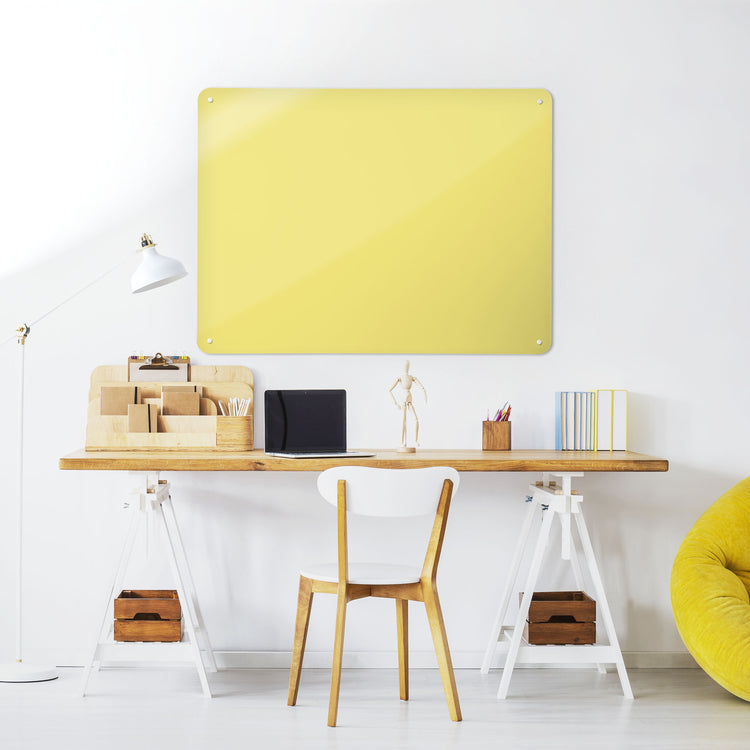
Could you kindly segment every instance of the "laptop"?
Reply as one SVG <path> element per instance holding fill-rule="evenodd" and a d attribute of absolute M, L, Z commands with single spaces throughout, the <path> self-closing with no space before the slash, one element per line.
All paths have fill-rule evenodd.
<path fill-rule="evenodd" d="M 346 442 L 346 391 L 342 389 L 330 390 L 266 390 L 264 394 L 265 402 L 265 451 L 266 455 L 290 458 L 325 458 L 374 456 L 373 452 L 347 451 Z"/>

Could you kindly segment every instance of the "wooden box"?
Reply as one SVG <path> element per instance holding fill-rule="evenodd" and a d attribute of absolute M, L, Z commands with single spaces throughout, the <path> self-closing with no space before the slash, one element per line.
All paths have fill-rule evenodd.
<path fill-rule="evenodd" d="M 181 608 L 177 592 L 173 590 L 123 590 L 114 602 L 114 640 L 124 642 L 177 642 L 181 640 Z"/>
<path fill-rule="evenodd" d="M 527 620 L 524 629 L 524 639 L 531 645 L 593 644 L 596 640 L 596 602 L 583 591 L 556 591 L 554 592 L 535 592 L 532 597 Z M 519 593 L 519 600 L 524 595 Z"/>
<path fill-rule="evenodd" d="M 127 367 L 99 366 L 92 372 L 87 421 L 85 447 L 87 451 L 121 450 L 126 451 L 248 451 L 253 449 L 253 401 L 254 385 L 252 372 L 245 366 L 190 366 L 191 380 L 181 387 L 193 387 L 199 403 L 199 414 L 172 414 L 164 407 L 163 398 L 188 395 L 173 391 L 174 386 L 165 386 L 160 382 L 141 381 L 137 385 L 140 403 L 149 404 L 156 410 L 155 428 L 150 432 L 131 432 L 128 428 L 128 416 L 102 413 L 101 394 L 103 388 L 122 385 L 127 386 Z M 221 407 L 234 398 L 251 402 L 246 416 L 220 416 Z"/>
<path fill-rule="evenodd" d="M 488 451 L 507 450 L 511 449 L 511 421 L 483 421 L 482 438 L 482 449 Z"/>

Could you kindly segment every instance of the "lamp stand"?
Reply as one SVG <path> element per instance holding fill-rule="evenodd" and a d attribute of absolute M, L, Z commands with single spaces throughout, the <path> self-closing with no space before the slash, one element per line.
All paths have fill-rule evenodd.
<path fill-rule="evenodd" d="M 37 682 L 53 680 L 59 676 L 56 668 L 24 664 L 22 656 L 22 598 L 23 578 L 22 574 L 23 554 L 23 512 L 24 498 L 23 487 L 24 465 L 24 361 L 25 343 L 31 329 L 30 325 L 22 324 L 15 333 L 19 347 L 19 384 L 17 518 L 18 557 L 16 599 L 16 649 L 15 662 L 0 665 L 0 682 Z M 131 278 L 131 292 L 136 293 L 154 289 L 184 277 L 188 273 L 180 262 L 159 254 L 155 250 L 155 245 L 149 235 L 143 234 L 140 248 L 145 251 L 140 265 Z M 31 324 L 33 326 L 75 298 L 126 262 L 127 257 L 109 269 L 62 301 Z M 12 341 L 12 337 L 0 343 L 4 346 Z"/>
<path fill-rule="evenodd" d="M 23 439 L 24 427 L 24 365 L 25 341 L 31 329 L 25 324 L 17 329 L 16 334 L 18 338 L 19 356 L 18 443 L 17 518 L 17 544 L 18 552 L 16 598 L 16 643 L 15 662 L 0 665 L 0 682 L 32 682 L 53 680 L 59 676 L 57 670 L 48 666 L 30 665 L 23 662 L 22 653 L 22 584 L 23 562 L 23 473 L 24 443 Z"/>

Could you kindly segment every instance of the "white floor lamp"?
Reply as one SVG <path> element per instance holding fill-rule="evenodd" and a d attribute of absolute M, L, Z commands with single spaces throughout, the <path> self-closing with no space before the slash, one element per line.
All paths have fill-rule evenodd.
<path fill-rule="evenodd" d="M 15 661 L 7 664 L 0 664 L 0 682 L 29 682 L 53 680 L 59 676 L 57 670 L 53 667 L 30 665 L 23 661 L 22 639 L 23 591 L 22 578 L 23 556 L 23 508 L 24 504 L 23 485 L 24 468 L 23 463 L 24 398 L 24 360 L 25 344 L 32 327 L 128 261 L 126 258 L 58 304 L 31 324 L 24 324 L 17 329 L 15 336 L 19 345 L 19 376 L 18 462 L 17 503 L 17 531 L 18 559 L 16 601 L 16 636 Z M 186 276 L 187 272 L 181 262 L 160 255 L 155 249 L 156 245 L 145 233 L 141 239 L 141 263 L 131 278 L 131 293 L 137 293 L 150 290 L 170 283 Z"/>

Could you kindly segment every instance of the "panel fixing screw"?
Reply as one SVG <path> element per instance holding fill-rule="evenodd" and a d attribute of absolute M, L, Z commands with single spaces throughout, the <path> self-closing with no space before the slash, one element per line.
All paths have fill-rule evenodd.
<path fill-rule="evenodd" d="M 208 100 L 206 100 L 210 103 L 213 103 L 214 100 L 213 97 L 208 97 Z"/>
<path fill-rule="evenodd" d="M 542 103 L 543 105 L 543 98 L 542 100 L 541 98 L 537 100 L 537 104 L 541 105 Z"/>
<path fill-rule="evenodd" d="M 206 339 L 208 344 L 212 344 L 213 342 L 213 338 L 210 337 Z"/>
<path fill-rule="evenodd" d="M 543 342 L 542 339 L 537 339 L 536 341 L 537 345 L 542 345 Z"/>

